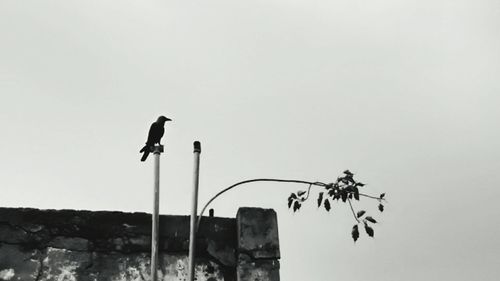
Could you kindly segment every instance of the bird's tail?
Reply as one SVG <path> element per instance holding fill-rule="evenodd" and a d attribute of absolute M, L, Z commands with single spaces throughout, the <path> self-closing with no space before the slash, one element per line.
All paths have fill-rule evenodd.
<path fill-rule="evenodd" d="M 145 161 L 147 158 L 150 152 L 149 149 L 148 145 L 145 145 L 140 151 L 140 153 L 143 153 L 143 155 L 141 159 L 141 161 Z"/>

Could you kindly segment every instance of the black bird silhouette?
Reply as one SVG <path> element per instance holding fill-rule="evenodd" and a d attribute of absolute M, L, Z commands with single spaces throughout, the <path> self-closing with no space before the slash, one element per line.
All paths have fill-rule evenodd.
<path fill-rule="evenodd" d="M 160 141 L 164 134 L 164 125 L 166 121 L 170 121 L 172 120 L 164 116 L 159 116 L 161 117 L 158 117 L 157 121 L 153 123 L 152 124 L 150 128 L 146 144 L 139 152 L 144 154 L 143 155 L 141 159 L 141 161 L 145 161 L 147 158 L 150 152 L 150 147 L 160 143 Z"/>

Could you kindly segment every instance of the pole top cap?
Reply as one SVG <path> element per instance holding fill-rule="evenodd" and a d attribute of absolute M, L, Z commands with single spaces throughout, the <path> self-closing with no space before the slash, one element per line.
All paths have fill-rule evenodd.
<path fill-rule="evenodd" d="M 155 145 L 151 147 L 149 148 L 151 148 L 153 153 L 155 154 L 159 154 L 163 152 L 164 152 L 164 146 L 160 144 L 161 145 Z"/>
<path fill-rule="evenodd" d="M 194 141 L 193 145 L 194 147 L 194 152 L 197 153 L 195 152 L 201 153 L 201 143 L 198 141 Z"/>

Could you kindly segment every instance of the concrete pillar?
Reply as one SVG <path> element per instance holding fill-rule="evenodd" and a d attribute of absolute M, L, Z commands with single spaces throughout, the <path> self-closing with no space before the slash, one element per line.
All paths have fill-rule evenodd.
<path fill-rule="evenodd" d="M 275 211 L 271 209 L 251 208 L 239 208 L 237 215 L 237 252 L 238 256 L 237 267 L 237 281 L 279 281 L 279 261 L 280 255 L 277 219 Z"/>

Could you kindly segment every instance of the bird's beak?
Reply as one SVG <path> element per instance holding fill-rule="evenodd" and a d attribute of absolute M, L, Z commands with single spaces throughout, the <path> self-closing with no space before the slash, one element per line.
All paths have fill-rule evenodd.
<path fill-rule="evenodd" d="M 172 119 L 166 118 L 166 121 L 172 121 Z"/>

